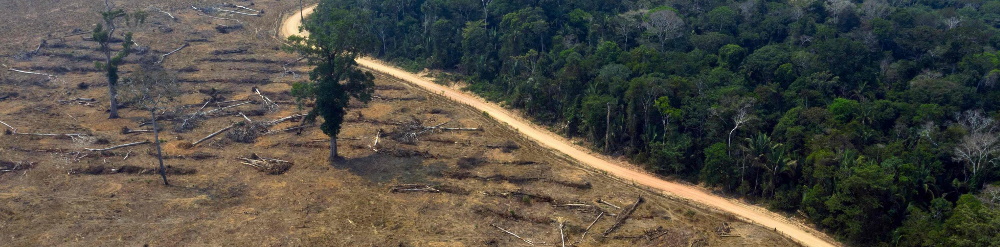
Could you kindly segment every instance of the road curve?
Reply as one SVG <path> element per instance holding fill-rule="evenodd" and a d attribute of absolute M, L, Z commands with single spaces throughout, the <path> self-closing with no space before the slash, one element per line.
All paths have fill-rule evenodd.
<path fill-rule="evenodd" d="M 736 215 L 764 227 L 773 229 L 806 246 L 829 247 L 838 245 L 813 234 L 817 231 L 801 225 L 789 222 L 784 217 L 761 208 L 714 195 L 700 187 L 667 181 L 646 173 L 627 168 L 590 153 L 581 147 L 574 145 L 567 139 L 533 124 L 528 121 L 497 105 L 459 90 L 437 84 L 419 76 L 369 58 L 360 58 L 356 61 L 364 67 L 399 78 L 407 82 L 460 103 L 466 104 L 487 113 L 496 120 L 507 124 L 529 138 L 542 145 L 560 152 L 582 163 L 617 177 L 659 190 L 666 194 L 685 199 Z M 292 35 L 308 35 L 308 33 L 300 33 L 301 17 L 297 10 L 294 15 L 286 18 L 278 31 L 283 38 Z M 305 15 L 311 14 L 317 5 L 313 5 L 302 11 Z"/>

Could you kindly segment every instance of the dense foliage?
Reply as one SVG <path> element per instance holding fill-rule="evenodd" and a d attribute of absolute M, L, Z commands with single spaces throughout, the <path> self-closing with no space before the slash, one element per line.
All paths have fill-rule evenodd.
<path fill-rule="evenodd" d="M 370 51 L 377 56 L 412 68 L 428 67 L 462 74 L 475 92 L 519 109 L 565 135 L 587 138 L 596 149 L 627 157 L 657 173 L 692 180 L 769 205 L 774 209 L 800 214 L 847 242 L 862 245 L 880 244 L 964 246 L 1000 244 L 1000 216 L 993 201 L 973 198 L 983 186 L 998 180 L 998 129 L 993 120 L 1000 109 L 1000 60 L 998 28 L 1000 24 L 1000 1 L 970 0 L 875 0 L 703 1 L 423 0 L 354 1 L 330 0 L 343 8 L 365 13 L 378 46 Z"/>
<path fill-rule="evenodd" d="M 295 83 L 291 92 L 301 104 L 305 100 L 313 100 L 314 106 L 305 117 L 305 122 L 311 122 L 321 116 L 324 120 L 320 127 L 324 134 L 330 137 L 330 153 L 327 160 L 332 163 L 339 160 L 337 140 L 351 98 L 364 102 L 370 101 L 374 85 L 374 75 L 358 68 L 355 59 L 371 46 L 372 40 L 366 28 L 372 24 L 367 22 L 367 12 L 351 11 L 341 7 L 350 7 L 333 1 L 324 1 L 319 4 L 315 13 L 301 27 L 312 35 L 306 37 L 295 35 L 289 37 L 290 44 L 283 48 L 299 53 L 314 67 L 310 74 L 310 82 Z"/>

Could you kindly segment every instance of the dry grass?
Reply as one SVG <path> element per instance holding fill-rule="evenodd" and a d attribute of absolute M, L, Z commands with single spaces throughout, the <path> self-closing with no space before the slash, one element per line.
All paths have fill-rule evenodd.
<path fill-rule="evenodd" d="M 89 30 L 98 1 L 21 1 L 0 10 L 0 22 L 20 24 L 0 31 L 0 60 L 15 68 L 34 68 L 60 76 L 54 79 L 8 72 L 0 73 L 0 95 L 17 94 L 0 102 L 0 120 L 17 127 L 19 132 L 88 134 L 93 139 L 0 135 L 0 168 L 20 162 L 31 168 L 0 173 L 0 238 L 9 246 L 79 245 L 92 246 L 149 244 L 156 246 L 202 245 L 447 246 L 517 245 L 522 242 L 491 227 L 492 223 L 537 242 L 558 243 L 557 219 L 563 220 L 570 242 L 576 241 L 600 210 L 615 213 L 619 210 L 594 202 L 599 199 L 625 207 L 641 194 L 648 199 L 627 223 L 607 239 L 598 234 L 612 225 L 614 217 L 604 216 L 578 246 L 627 245 L 673 246 L 787 246 L 793 243 L 768 230 L 736 221 L 731 217 L 659 196 L 578 166 L 533 143 L 478 112 L 382 76 L 377 77 L 377 99 L 359 108 L 352 108 L 339 139 L 344 162 L 328 166 L 326 136 L 313 126 L 298 135 L 293 131 L 258 136 L 252 143 L 236 142 L 222 135 L 191 148 L 190 143 L 244 118 L 236 113 L 244 112 L 257 123 L 296 114 L 296 106 L 282 102 L 278 111 L 262 112 L 260 103 L 240 106 L 208 116 L 193 129 L 182 133 L 172 131 L 182 120 L 165 118 L 161 135 L 172 186 L 163 186 L 150 170 L 156 168 L 154 146 L 146 145 L 97 153 L 82 150 L 152 139 L 152 133 L 121 134 L 121 128 L 148 129 L 148 113 L 127 108 L 122 110 L 123 120 L 106 120 L 107 97 L 102 75 L 91 71 L 94 44 L 77 35 L 50 41 L 41 54 L 28 58 L 19 55 L 34 48 L 40 39 L 65 35 L 74 29 Z M 263 17 L 230 17 L 244 20 L 244 28 L 222 35 L 214 27 L 233 23 L 201 16 L 188 8 L 189 2 L 129 1 L 127 7 L 157 5 L 179 17 L 177 22 L 153 11 L 149 24 L 137 33 L 137 42 L 151 47 L 150 56 L 165 53 L 188 41 L 191 46 L 167 58 L 165 66 L 177 72 L 186 93 L 172 104 L 181 118 L 195 112 L 204 99 L 215 97 L 217 101 L 256 99 L 250 88 L 256 86 L 273 101 L 290 101 L 289 84 L 305 79 L 282 73 L 281 64 L 298 58 L 280 51 L 272 33 L 280 15 L 293 9 L 294 1 L 257 2 L 254 7 L 267 11 Z M 425 125 L 444 123 L 449 127 L 479 127 L 482 131 L 433 131 L 420 134 L 412 145 L 388 137 L 415 118 Z M 240 163 L 237 159 L 252 154 L 294 162 L 288 172 L 272 176 Z M 427 184 L 441 192 L 391 193 L 392 186 L 402 184 Z M 735 231 L 746 237 L 719 237 L 711 230 L 724 222 L 732 222 Z M 91 106 L 57 103 L 57 99 L 94 98 L 99 102 Z M 666 233 L 655 239 L 632 238 L 661 228 Z M 269 127 L 274 130 L 298 126 L 299 122 L 288 122 Z M 381 129 L 377 153 L 370 146 Z M 589 204 L 593 207 L 575 208 L 563 204 Z M 223 1 L 197 1 L 193 4 L 215 4 Z M 229 104 L 209 104 L 207 111 Z M 219 50 L 246 50 L 227 55 Z M 299 64 L 298 75 L 307 69 Z"/>

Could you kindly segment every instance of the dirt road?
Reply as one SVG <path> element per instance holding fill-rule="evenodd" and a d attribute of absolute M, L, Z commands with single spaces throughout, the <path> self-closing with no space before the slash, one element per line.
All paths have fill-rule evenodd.
<path fill-rule="evenodd" d="M 436 84 L 419 76 L 369 58 L 360 58 L 356 61 L 362 66 L 396 77 L 432 92 L 483 111 L 499 121 L 507 124 L 529 138 L 547 147 L 563 153 L 579 162 L 617 177 L 656 189 L 673 196 L 685 199 L 733 214 L 765 227 L 774 229 L 807 246 L 836 246 L 836 244 L 813 234 L 817 231 L 789 221 L 783 217 L 759 207 L 743 204 L 737 201 L 716 196 L 702 188 L 663 180 L 652 175 L 618 165 L 599 155 L 590 153 L 584 148 L 572 144 L 569 140 L 537 126 L 505 109 L 482 99 L 455 89 Z M 298 31 L 302 19 L 298 12 L 284 20 L 280 33 L 284 38 L 291 35 L 308 35 Z M 312 6 L 304 10 L 305 15 L 312 13 L 316 6 Z"/>

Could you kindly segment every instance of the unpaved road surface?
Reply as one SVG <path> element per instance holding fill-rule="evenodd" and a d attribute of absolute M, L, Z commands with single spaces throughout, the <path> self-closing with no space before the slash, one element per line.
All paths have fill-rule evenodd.
<path fill-rule="evenodd" d="M 804 245 L 821 247 L 838 246 L 823 237 L 817 236 L 818 232 L 805 226 L 791 222 L 784 217 L 761 208 L 714 195 L 702 188 L 663 180 L 652 175 L 610 162 L 608 158 L 590 153 L 583 148 L 572 144 L 569 140 L 535 125 L 511 112 L 485 100 L 453 88 L 443 86 L 409 72 L 390 66 L 369 58 L 360 58 L 356 61 L 364 67 L 399 78 L 407 82 L 455 101 L 471 106 L 488 114 L 497 120 L 507 124 L 529 138 L 547 147 L 562 153 L 580 162 L 619 178 L 659 190 L 667 194 L 731 213 L 752 222 L 777 231 Z M 300 33 L 301 17 L 298 12 L 283 21 L 279 34 L 284 37 L 292 35 L 309 35 L 305 33 Z M 302 11 L 306 15 L 313 13 L 315 5 Z"/>

